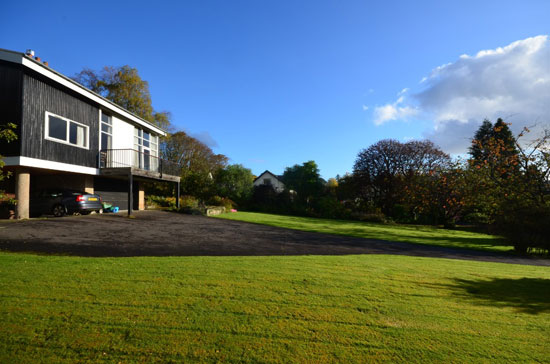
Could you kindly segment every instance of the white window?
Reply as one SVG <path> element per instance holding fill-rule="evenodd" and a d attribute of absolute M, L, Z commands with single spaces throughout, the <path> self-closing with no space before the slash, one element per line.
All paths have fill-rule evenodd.
<path fill-rule="evenodd" d="M 158 135 L 153 135 L 148 132 L 138 128 L 135 128 L 134 139 L 134 149 L 138 151 L 137 166 L 142 169 L 155 171 L 159 168 L 158 161 Z"/>
<path fill-rule="evenodd" d="M 100 143 L 100 149 L 105 150 L 112 149 L 112 117 L 102 112 L 101 111 L 100 132 L 101 136 Z"/>
<path fill-rule="evenodd" d="M 48 112 L 46 112 L 45 123 L 45 139 L 46 139 L 87 149 L 89 148 L 88 144 L 89 136 L 89 127 L 68 119 Z"/>
<path fill-rule="evenodd" d="M 140 151 L 138 152 L 142 152 L 145 150 L 153 156 L 158 156 L 158 136 L 145 131 L 141 129 L 135 128 L 134 141 L 134 149 Z"/>

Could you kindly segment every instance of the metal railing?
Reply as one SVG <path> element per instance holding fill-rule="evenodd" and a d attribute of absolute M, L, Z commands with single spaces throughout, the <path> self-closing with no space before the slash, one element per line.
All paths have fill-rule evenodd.
<path fill-rule="evenodd" d="M 174 176 L 180 176 L 181 172 L 181 166 L 175 163 L 167 161 L 155 156 L 153 156 L 148 153 L 142 152 L 132 149 L 108 149 L 99 151 L 99 168 L 123 168 L 132 167 L 147 171 Z"/>

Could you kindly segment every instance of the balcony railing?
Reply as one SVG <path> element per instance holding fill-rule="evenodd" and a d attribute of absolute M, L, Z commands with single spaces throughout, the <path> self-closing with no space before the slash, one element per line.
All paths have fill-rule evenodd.
<path fill-rule="evenodd" d="M 99 168 L 126 168 L 131 167 L 151 172 L 179 177 L 181 173 L 181 166 L 176 164 L 151 155 L 146 152 L 142 152 L 132 149 L 108 149 L 99 151 Z"/>

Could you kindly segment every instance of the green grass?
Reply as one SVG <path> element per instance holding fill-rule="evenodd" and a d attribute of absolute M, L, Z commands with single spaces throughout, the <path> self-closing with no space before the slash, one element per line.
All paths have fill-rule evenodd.
<path fill-rule="evenodd" d="M 386 255 L 263 257 L 88 258 L 0 253 L 0 363 L 39 363 L 110 362 L 114 363 L 173 362 L 271 362 L 275 363 L 368 362 L 546 362 L 550 347 L 550 269 L 543 267 Z"/>
<path fill-rule="evenodd" d="M 369 223 L 355 221 L 311 218 L 247 212 L 239 212 L 219 215 L 214 217 L 261 224 L 298 230 L 342 235 L 373 239 L 431 245 L 458 248 L 465 248 L 501 252 L 512 252 L 514 248 L 500 237 L 457 229 L 450 230 L 431 226 Z"/>

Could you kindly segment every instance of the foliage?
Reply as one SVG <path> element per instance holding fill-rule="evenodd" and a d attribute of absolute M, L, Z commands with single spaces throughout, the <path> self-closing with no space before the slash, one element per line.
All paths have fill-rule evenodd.
<path fill-rule="evenodd" d="M 550 205 L 534 205 L 524 203 L 517 201 L 507 201 L 502 207 L 502 213 L 497 216 L 496 223 L 499 232 L 511 241 L 518 252 L 523 253 L 530 251 L 543 251 L 550 252 Z"/>
<path fill-rule="evenodd" d="M 217 196 L 213 196 L 207 201 L 207 205 L 216 206 L 220 206 L 225 207 L 226 211 L 228 211 L 234 208 L 235 206 L 235 202 L 228 198 L 224 197 Z"/>
<path fill-rule="evenodd" d="M 17 125 L 13 123 L 7 123 L 0 126 L 0 141 L 7 143 L 11 142 L 17 139 L 17 135 L 14 130 L 17 128 Z M 11 176 L 11 172 L 6 172 L 2 169 L 5 165 L 2 155 L 0 155 L 0 183 Z M 0 190 L 0 199 L 4 197 L 4 191 Z"/>
<path fill-rule="evenodd" d="M 324 187 L 323 183 L 320 177 L 318 166 L 314 161 L 309 161 L 299 165 L 297 164 L 291 167 L 286 168 L 282 177 L 282 181 L 287 189 L 295 191 L 297 195 L 297 200 L 306 206 L 311 203 L 313 199 L 317 198 L 322 194 Z"/>
<path fill-rule="evenodd" d="M 234 165 L 229 165 L 222 169 L 218 170 L 215 181 L 219 196 L 225 196 L 232 200 L 237 202 L 240 206 L 244 206 L 251 198 L 253 190 L 253 183 L 254 177 L 250 169 L 246 168 L 240 164 L 232 164 Z"/>
<path fill-rule="evenodd" d="M 99 71 L 95 71 L 89 68 L 85 68 L 73 77 L 75 81 L 140 117 L 162 128 L 167 129 L 170 127 L 170 113 L 165 111 L 158 112 L 153 110 L 148 82 L 141 79 L 137 69 L 125 65 L 120 67 L 106 66 Z"/>
<path fill-rule="evenodd" d="M 483 122 L 475 134 L 469 151 L 471 156 L 472 165 L 490 165 L 493 169 L 503 162 L 509 161 L 519 153 L 516 147 L 516 141 L 507 124 L 500 117 L 494 126 L 486 118 Z"/>
<path fill-rule="evenodd" d="M 175 207 L 176 203 L 176 198 L 174 197 L 168 197 L 155 195 L 147 194 L 145 197 L 147 206 L 164 207 Z"/>
<path fill-rule="evenodd" d="M 378 142 L 359 153 L 354 166 L 354 173 L 355 183 L 358 188 L 357 194 L 365 201 L 369 201 L 381 208 L 383 213 L 391 215 L 396 204 L 404 204 L 407 197 L 407 189 L 412 189 L 416 183 L 427 180 L 427 177 L 445 168 L 450 163 L 450 157 L 429 141 L 414 141 L 403 143 L 389 139 Z"/>
<path fill-rule="evenodd" d="M 199 201 L 193 196 L 187 195 L 185 195 L 180 198 L 181 200 L 181 204 L 180 204 L 182 208 L 195 208 L 199 207 Z"/>
<path fill-rule="evenodd" d="M 182 166 L 181 187 L 184 194 L 192 195 L 205 201 L 216 194 L 216 188 L 215 179 L 219 171 L 227 165 L 228 158 L 221 154 L 216 154 L 207 146 L 203 143 L 182 131 L 178 131 L 168 136 L 165 141 L 162 148 L 162 154 L 163 158 Z"/>

